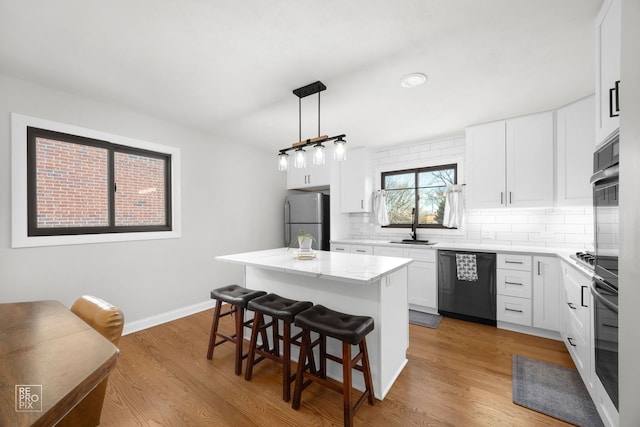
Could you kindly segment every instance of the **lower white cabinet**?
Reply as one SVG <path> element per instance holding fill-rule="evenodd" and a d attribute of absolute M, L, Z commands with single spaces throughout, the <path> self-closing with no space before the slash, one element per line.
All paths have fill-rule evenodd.
<path fill-rule="evenodd" d="M 506 322 L 519 325 L 528 326 L 532 326 L 532 302 L 531 261 L 532 257 L 529 255 L 521 255 L 505 254 L 497 253 L 497 299 L 496 316 L 498 322 Z"/>
<path fill-rule="evenodd" d="M 592 298 L 590 291 L 591 279 L 587 277 L 565 262 L 562 262 L 562 273 L 564 285 L 563 294 L 561 299 L 563 305 L 561 310 L 563 326 L 561 333 L 565 343 L 580 374 L 583 381 L 591 395 L 595 396 L 595 387 L 594 380 L 595 374 L 592 364 L 593 355 L 592 334 L 592 316 L 591 312 Z"/>
<path fill-rule="evenodd" d="M 374 246 L 374 255 L 410 258 L 415 261 L 408 266 L 408 295 L 409 307 L 422 312 L 437 313 L 437 282 L 436 251 L 429 248 L 420 249 L 412 248 L 403 248 L 384 246 Z"/>
<path fill-rule="evenodd" d="M 534 256 L 533 259 L 533 325 L 534 327 L 559 332 L 561 329 L 561 301 L 562 279 L 559 260 L 555 257 Z"/>
<path fill-rule="evenodd" d="M 531 326 L 532 320 L 531 299 L 511 296 L 497 294 L 497 320 L 499 321 L 512 323 L 527 326 Z"/>

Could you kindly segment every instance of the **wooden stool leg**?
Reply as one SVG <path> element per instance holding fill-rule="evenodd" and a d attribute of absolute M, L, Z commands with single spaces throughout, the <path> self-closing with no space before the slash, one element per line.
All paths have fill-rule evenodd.
<path fill-rule="evenodd" d="M 319 355 L 320 361 L 319 359 L 320 369 L 319 374 L 320 378 L 326 379 L 327 367 L 327 363 L 326 340 L 326 335 L 320 334 L 320 346 Z"/>
<path fill-rule="evenodd" d="M 257 341 L 258 331 L 264 322 L 262 314 L 255 312 L 254 317 L 251 336 L 247 358 L 247 362 L 245 374 L 245 380 L 250 380 L 252 376 L 252 372 L 254 364 L 255 352 Z"/>
<path fill-rule="evenodd" d="M 344 427 L 353 427 L 353 421 L 354 409 L 352 399 L 352 375 L 351 344 L 344 342 L 342 344 L 343 390 L 344 423 Z"/>
<path fill-rule="evenodd" d="M 301 401 L 301 395 L 303 387 L 304 372 L 304 368 L 306 363 L 307 355 L 310 345 L 310 332 L 307 330 L 303 330 L 301 341 L 300 351 L 298 361 L 295 380 L 294 395 L 293 399 L 292 408 L 296 410 L 299 409 Z"/>
<path fill-rule="evenodd" d="M 363 355 L 361 364 L 362 366 L 365 384 L 365 392 L 368 392 L 367 400 L 370 405 L 374 405 L 375 401 L 374 391 L 371 373 L 368 352 L 366 342 L 366 338 L 362 338 L 364 339 L 360 342 L 360 350 Z"/>
<path fill-rule="evenodd" d="M 221 310 L 222 302 L 216 300 L 216 305 L 214 311 L 210 338 L 209 345 L 207 355 L 207 359 L 211 360 L 212 358 L 216 340 L 219 321 Z"/>
<path fill-rule="evenodd" d="M 277 318 L 272 318 L 273 325 L 272 328 L 272 337 L 273 343 L 272 354 L 276 356 L 280 356 L 279 345 L 279 322 Z"/>
<path fill-rule="evenodd" d="M 239 376 L 242 372 L 243 344 L 243 340 L 244 308 L 237 306 L 235 308 L 236 323 L 235 327 L 236 331 L 235 341 L 236 345 L 235 364 L 235 374 Z"/>
<path fill-rule="evenodd" d="M 283 352 L 282 356 L 283 372 L 283 400 L 287 402 L 290 400 L 291 378 L 291 324 L 283 320 Z M 276 349 L 277 352 L 277 346 Z"/>

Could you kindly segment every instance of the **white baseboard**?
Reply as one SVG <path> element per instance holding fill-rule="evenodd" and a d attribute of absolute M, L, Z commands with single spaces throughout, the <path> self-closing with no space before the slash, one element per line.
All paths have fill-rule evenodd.
<path fill-rule="evenodd" d="M 215 305 L 215 300 L 210 299 L 206 301 L 177 309 L 131 322 L 125 322 L 122 336 L 155 326 L 190 315 L 213 308 Z"/>
<path fill-rule="evenodd" d="M 527 326 L 515 324 L 508 322 L 497 321 L 497 328 L 504 329 L 525 334 L 539 336 L 539 337 L 551 339 L 559 341 L 563 341 L 562 337 L 560 336 L 559 332 L 546 330 Z"/>

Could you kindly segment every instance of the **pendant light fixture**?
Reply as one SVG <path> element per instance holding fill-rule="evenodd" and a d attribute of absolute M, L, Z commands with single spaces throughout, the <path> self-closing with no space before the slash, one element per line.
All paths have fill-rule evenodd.
<path fill-rule="evenodd" d="M 334 141 L 334 149 L 333 156 L 336 161 L 341 161 L 346 159 L 345 143 L 345 134 L 329 137 L 326 135 L 320 135 L 320 92 L 326 90 L 326 86 L 322 82 L 318 81 L 292 91 L 299 99 L 299 141 L 286 148 L 279 150 L 278 159 L 278 170 L 284 172 L 288 171 L 289 167 L 289 156 L 288 151 L 294 150 L 294 168 L 306 168 L 307 154 L 305 147 L 312 147 L 312 163 L 317 166 L 324 165 L 326 160 L 326 149 L 323 142 Z M 302 140 L 301 135 L 301 98 L 318 93 L 318 136 L 312 139 Z"/>

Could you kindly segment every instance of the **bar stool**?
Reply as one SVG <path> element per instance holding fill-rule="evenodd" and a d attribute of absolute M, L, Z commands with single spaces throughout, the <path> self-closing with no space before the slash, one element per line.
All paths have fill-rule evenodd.
<path fill-rule="evenodd" d="M 249 347 L 245 377 L 247 381 L 251 379 L 254 365 L 266 358 L 283 364 L 283 401 L 290 401 L 291 385 L 296 376 L 291 374 L 291 344 L 300 345 L 298 340 L 301 336 L 301 332 L 292 337 L 291 332 L 291 326 L 297 314 L 313 306 L 313 302 L 291 300 L 272 293 L 267 295 L 253 299 L 248 304 L 248 309 L 254 311 L 254 317 L 251 337 Z M 270 326 L 272 330 L 272 340 L 273 344 L 271 348 L 266 337 L 266 331 Z M 262 333 L 262 345 L 257 345 L 258 332 Z M 283 322 L 283 332 L 280 336 L 279 321 Z M 281 355 L 279 348 L 280 339 L 284 348 Z M 264 315 L 271 317 L 271 321 L 266 324 Z"/>
<path fill-rule="evenodd" d="M 375 328 L 373 318 L 365 316 L 356 316 L 333 311 L 321 305 L 315 306 L 295 316 L 295 325 L 302 328 L 302 340 L 295 382 L 294 394 L 292 407 L 297 410 L 300 406 L 302 391 L 313 382 L 317 382 L 343 394 L 344 418 L 344 426 L 353 426 L 353 417 L 366 398 L 370 405 L 374 405 L 374 391 L 365 336 Z M 343 382 L 342 386 L 328 380 L 326 376 L 326 359 L 342 364 L 343 370 Z M 352 368 L 362 372 L 364 376 L 365 391 L 354 404 L 352 396 Z M 342 358 L 326 353 L 326 336 L 334 338 L 342 342 Z M 313 349 L 319 344 L 320 366 L 316 373 L 313 357 Z M 359 352 L 355 357 L 351 357 L 351 345 L 359 345 Z M 312 343 L 310 332 L 317 332 L 320 337 Z"/>
<path fill-rule="evenodd" d="M 242 360 L 247 356 L 243 354 L 243 328 L 251 326 L 253 320 L 244 321 L 244 314 L 248 302 L 255 298 L 265 295 L 267 292 L 247 289 L 234 284 L 223 287 L 211 291 L 211 298 L 217 300 L 214 313 L 210 338 L 207 355 L 207 359 L 212 359 L 214 347 L 228 341 L 236 344 L 235 359 L 235 374 L 240 375 L 242 371 Z M 218 331 L 218 327 L 220 318 L 230 315 L 235 313 L 235 333 L 231 335 L 226 334 Z M 232 305 L 228 311 L 224 312 L 221 311 L 222 301 Z M 221 337 L 221 340 L 216 341 L 217 337 Z"/>

